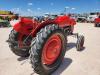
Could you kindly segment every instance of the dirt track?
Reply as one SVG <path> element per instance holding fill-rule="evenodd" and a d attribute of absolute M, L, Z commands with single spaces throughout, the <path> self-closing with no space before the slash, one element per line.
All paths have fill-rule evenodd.
<path fill-rule="evenodd" d="M 68 51 L 67 51 L 64 59 L 62 64 L 56 72 L 51 75 L 100 75 L 100 27 L 97 28 L 93 26 L 93 24 L 84 23 L 82 24 L 79 23 L 79 25 L 78 23 L 76 27 L 75 25 L 75 31 L 80 33 L 84 35 L 85 37 L 85 48 L 82 52 L 76 51 L 75 44 L 75 39 L 71 38 L 73 37 L 68 37 L 69 42 L 68 45 Z M 25 60 L 25 58 L 20 58 L 12 53 L 9 48 L 7 43 L 5 42 L 8 38 L 8 34 L 11 32 L 9 31 L 13 28 L 0 28 L 0 75 L 38 75 L 33 73 L 35 72 L 32 71 L 31 65 L 27 62 L 23 64 L 23 63 Z"/>

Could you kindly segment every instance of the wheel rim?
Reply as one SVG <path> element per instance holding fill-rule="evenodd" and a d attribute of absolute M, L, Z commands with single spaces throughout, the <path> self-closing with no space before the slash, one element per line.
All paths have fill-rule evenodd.
<path fill-rule="evenodd" d="M 47 65 L 51 65 L 52 64 L 56 61 L 60 54 L 62 45 L 62 41 L 60 35 L 55 34 L 53 35 L 48 39 L 43 48 L 42 57 L 42 63 Z"/>

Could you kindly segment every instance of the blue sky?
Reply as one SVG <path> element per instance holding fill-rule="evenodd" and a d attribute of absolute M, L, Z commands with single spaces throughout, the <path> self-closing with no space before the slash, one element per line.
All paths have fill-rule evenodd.
<path fill-rule="evenodd" d="M 59 13 L 64 11 L 64 9 L 65 7 L 67 11 L 65 12 L 80 13 L 95 11 L 100 11 L 100 0 L 1 0 L 0 3 L 0 10 L 10 10 L 16 13 L 19 13 L 21 15 L 41 15 L 45 13 Z"/>

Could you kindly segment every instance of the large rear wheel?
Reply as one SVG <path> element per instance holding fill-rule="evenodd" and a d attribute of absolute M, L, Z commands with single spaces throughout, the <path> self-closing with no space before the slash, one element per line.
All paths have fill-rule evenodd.
<path fill-rule="evenodd" d="M 17 55 L 23 57 L 28 57 L 29 55 L 29 49 L 31 48 L 28 47 L 31 43 L 31 38 L 28 39 L 27 42 L 23 43 L 23 41 L 28 37 L 24 35 L 15 31 L 16 30 L 12 30 L 10 34 L 9 35 L 8 43 L 9 41 L 9 47 L 10 47 L 12 52 Z M 26 45 L 27 47 L 25 47 Z"/>
<path fill-rule="evenodd" d="M 56 25 L 50 25 L 46 26 L 47 27 L 41 29 L 39 33 L 38 31 L 36 38 L 33 39 L 31 46 L 32 46 L 31 49 L 31 53 L 30 51 L 31 57 L 31 59 L 30 57 L 32 65 L 32 66 L 35 72 L 41 75 L 48 75 L 50 74 L 58 68 L 62 61 L 64 57 L 66 49 L 66 38 L 64 30 L 60 28 Z"/>

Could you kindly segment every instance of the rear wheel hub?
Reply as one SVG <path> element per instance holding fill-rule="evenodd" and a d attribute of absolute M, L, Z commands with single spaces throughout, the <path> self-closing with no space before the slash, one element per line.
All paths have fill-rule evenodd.
<path fill-rule="evenodd" d="M 48 65 L 50 65 L 54 63 L 59 56 L 61 51 L 62 43 L 62 41 L 60 35 L 56 34 L 53 35 L 48 39 L 43 48 L 42 59 L 42 63 Z"/>

